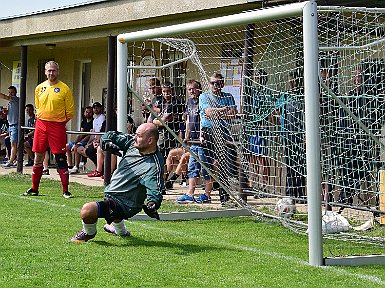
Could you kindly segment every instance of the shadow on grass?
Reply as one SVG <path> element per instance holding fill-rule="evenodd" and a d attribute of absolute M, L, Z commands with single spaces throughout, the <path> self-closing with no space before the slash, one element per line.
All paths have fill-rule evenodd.
<path fill-rule="evenodd" d="M 207 244 L 204 245 L 183 243 L 179 243 L 168 241 L 150 240 L 146 240 L 132 236 L 124 238 L 122 237 L 125 241 L 125 243 L 121 245 L 117 245 L 109 242 L 96 240 L 94 243 L 103 246 L 110 246 L 133 247 L 139 247 L 168 248 L 175 251 L 176 254 L 182 254 L 184 255 L 189 254 L 200 253 L 208 251 L 213 251 L 217 250 L 219 251 L 223 251 L 223 247 L 219 246 L 207 246 Z M 117 237 L 116 235 L 112 237 Z"/>

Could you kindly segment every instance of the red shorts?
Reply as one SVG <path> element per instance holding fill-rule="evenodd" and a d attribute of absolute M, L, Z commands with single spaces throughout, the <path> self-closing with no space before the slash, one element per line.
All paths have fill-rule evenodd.
<path fill-rule="evenodd" d="M 45 153 L 49 144 L 51 152 L 54 154 L 62 154 L 66 153 L 66 147 L 67 139 L 65 123 L 61 122 L 57 122 L 47 121 L 38 119 L 36 120 L 32 151 L 40 153 Z"/>

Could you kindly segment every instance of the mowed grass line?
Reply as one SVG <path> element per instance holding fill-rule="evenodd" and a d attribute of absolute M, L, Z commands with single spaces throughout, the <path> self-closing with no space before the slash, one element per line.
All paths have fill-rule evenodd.
<path fill-rule="evenodd" d="M 1 220 L 0 247 L 0 287 L 35 287 L 39 286 L 62 287 L 327 287 L 385 287 L 385 267 L 312 267 L 307 264 L 308 250 L 307 237 L 296 234 L 277 224 L 259 222 L 250 217 L 186 221 L 128 221 L 127 225 L 134 236 L 127 238 L 123 238 L 110 235 L 101 230 L 105 220 L 98 221 L 98 233 L 95 239 L 85 244 L 69 243 L 69 238 L 80 228 L 79 209 L 86 202 L 102 199 L 102 187 L 95 188 L 71 184 L 71 191 L 76 197 L 68 200 L 61 197 L 59 182 L 44 180 L 41 189 L 43 196 L 27 198 L 18 196 L 31 184 L 29 177 L 14 175 L 0 177 Z M 325 241 L 328 246 L 339 247 L 348 253 L 359 250 L 363 254 L 384 252 L 382 248 L 336 241 Z"/>

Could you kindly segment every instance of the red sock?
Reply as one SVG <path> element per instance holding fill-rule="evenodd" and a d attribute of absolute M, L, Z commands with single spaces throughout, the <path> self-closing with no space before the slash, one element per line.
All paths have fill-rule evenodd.
<path fill-rule="evenodd" d="M 38 191 L 40 182 L 42 176 L 43 170 L 43 166 L 33 166 L 32 169 L 32 188 L 34 191 Z"/>
<path fill-rule="evenodd" d="M 57 169 L 57 171 L 60 177 L 62 185 L 63 193 L 68 191 L 69 181 L 69 175 L 68 168 L 64 168 L 66 169 Z"/>

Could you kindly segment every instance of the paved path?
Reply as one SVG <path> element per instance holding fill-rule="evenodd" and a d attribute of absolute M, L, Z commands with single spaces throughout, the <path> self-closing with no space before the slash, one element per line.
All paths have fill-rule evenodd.
<path fill-rule="evenodd" d="M 84 185 L 91 186 L 104 186 L 104 180 L 99 177 L 88 177 L 86 173 L 90 173 L 93 171 L 84 171 L 86 172 L 75 174 L 70 174 L 70 182 L 76 182 Z M 174 184 L 174 189 L 168 190 L 166 195 L 164 195 L 164 199 L 167 200 L 174 201 L 183 194 L 187 192 L 187 187 L 179 185 L 179 181 Z M 215 190 L 212 194 L 212 204 L 204 204 L 205 207 L 219 208 L 221 206 L 219 202 L 219 196 Z M 50 175 L 43 175 L 43 178 L 48 178 L 60 181 L 60 178 L 55 168 L 49 168 Z M 16 172 L 16 167 L 10 168 L 5 168 L 0 165 L 0 175 L 4 175 L 8 174 L 12 172 Z M 23 174 L 32 174 L 32 167 L 23 167 Z M 196 195 L 203 193 L 202 187 L 196 189 Z M 200 206 L 203 204 L 187 204 L 190 205 L 195 205 Z"/>

